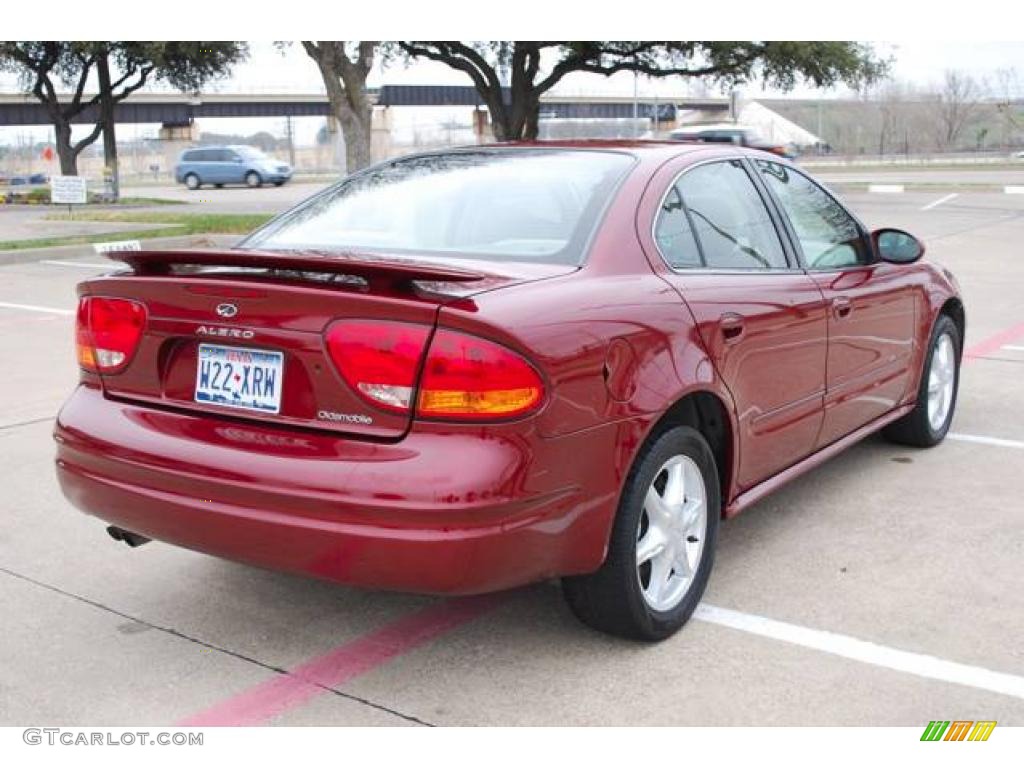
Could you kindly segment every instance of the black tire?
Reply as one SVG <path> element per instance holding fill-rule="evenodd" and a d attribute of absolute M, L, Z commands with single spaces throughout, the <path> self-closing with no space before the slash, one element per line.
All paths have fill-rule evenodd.
<path fill-rule="evenodd" d="M 220 183 L 216 183 L 215 185 L 214 183 L 215 188 L 220 189 L 224 188 L 224 184 Z"/>
<path fill-rule="evenodd" d="M 194 173 L 187 173 L 183 180 L 186 187 L 190 190 L 198 190 L 202 185 L 200 177 Z"/>
<path fill-rule="evenodd" d="M 279 187 L 281 186 L 286 182 L 282 181 L 276 181 L 272 183 L 275 185 L 273 186 Z"/>
<path fill-rule="evenodd" d="M 959 386 L 962 341 L 959 330 L 954 321 L 948 315 L 940 314 L 936 322 L 929 340 L 928 352 L 925 356 L 916 404 L 912 411 L 883 429 L 883 435 L 892 442 L 917 447 L 931 447 L 942 441 L 948 432 L 955 410 Z M 944 335 L 948 335 L 953 345 L 953 380 L 952 399 L 944 421 L 938 428 L 933 427 L 930 421 L 928 412 L 929 392 L 929 376 L 932 367 L 932 363 L 939 341 Z"/>
<path fill-rule="evenodd" d="M 258 188 L 263 184 L 261 176 L 255 171 L 250 171 L 244 176 L 246 185 L 251 188 Z"/>
<path fill-rule="evenodd" d="M 574 614 L 584 623 L 600 631 L 626 638 L 647 641 L 663 640 L 678 631 L 691 616 L 703 594 L 712 568 L 721 510 L 721 497 L 715 459 L 707 442 L 697 430 L 685 426 L 670 429 L 651 439 L 640 451 L 626 479 L 610 538 L 606 560 L 599 570 L 592 574 L 563 578 L 562 583 L 564 596 Z M 654 610 L 644 597 L 636 550 L 646 495 L 667 461 L 680 454 L 690 458 L 699 469 L 704 485 L 706 504 L 706 524 L 704 544 L 689 587 L 678 604 L 666 611 Z"/>

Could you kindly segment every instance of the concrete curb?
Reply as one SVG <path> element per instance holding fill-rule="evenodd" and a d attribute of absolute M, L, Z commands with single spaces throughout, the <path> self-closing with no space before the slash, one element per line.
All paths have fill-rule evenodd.
<path fill-rule="evenodd" d="M 45 260 L 76 258 L 86 256 L 97 256 L 92 244 L 71 245 L 15 250 L 0 251 L 0 266 L 27 263 L 33 263 Z M 188 236 L 172 236 L 146 239 L 142 241 L 144 248 L 162 250 L 180 248 L 231 247 L 242 238 L 238 235 L 228 235 L 208 234 Z M 113 234 L 110 240 L 115 240 L 123 233 L 122 239 L 131 239 L 131 232 Z"/>
<path fill-rule="evenodd" d="M 1006 186 L 999 184 L 975 184 L 971 185 L 954 183 L 944 184 L 926 184 L 905 183 L 896 185 L 882 185 L 886 186 L 897 186 L 902 187 L 904 193 L 943 194 L 941 193 L 955 192 L 959 194 L 992 193 L 1003 194 L 1006 190 Z M 877 193 L 869 187 L 878 186 L 866 181 L 850 181 L 822 179 L 823 183 L 831 189 L 846 192 L 865 192 Z"/>

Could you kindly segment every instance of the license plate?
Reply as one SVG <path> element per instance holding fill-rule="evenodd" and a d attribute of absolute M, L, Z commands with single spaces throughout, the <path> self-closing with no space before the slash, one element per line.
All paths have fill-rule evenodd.
<path fill-rule="evenodd" d="M 199 344 L 194 401 L 275 414 L 279 413 L 283 378 L 283 354 L 278 352 L 204 344 Z"/>

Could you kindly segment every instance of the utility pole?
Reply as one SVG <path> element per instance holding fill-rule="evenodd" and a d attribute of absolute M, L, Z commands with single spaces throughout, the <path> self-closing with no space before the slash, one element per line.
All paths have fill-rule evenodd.
<path fill-rule="evenodd" d="M 635 139 L 638 135 L 638 111 L 639 113 L 638 104 L 638 74 L 634 69 L 633 76 L 634 74 L 633 91 L 633 133 Z"/>
<path fill-rule="evenodd" d="M 289 159 L 289 163 L 294 172 L 295 164 L 295 153 L 293 135 L 292 115 L 288 115 L 286 118 L 286 133 L 288 145 Z"/>
<path fill-rule="evenodd" d="M 652 126 L 652 138 L 657 139 L 660 126 L 658 97 L 657 90 L 655 90 L 654 97 L 653 117 Z"/>

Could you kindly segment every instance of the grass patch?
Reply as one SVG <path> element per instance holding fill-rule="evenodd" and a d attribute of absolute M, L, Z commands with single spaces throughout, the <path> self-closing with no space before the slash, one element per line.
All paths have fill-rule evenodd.
<path fill-rule="evenodd" d="M 116 211 L 104 210 L 89 211 L 75 212 L 75 220 L 84 221 L 151 224 L 164 225 L 175 230 L 169 234 L 182 235 L 205 234 L 245 234 L 261 226 L 272 218 L 272 214 L 191 213 L 162 212 L 148 211 Z M 65 218 L 59 215 L 50 215 L 48 219 Z"/>
<path fill-rule="evenodd" d="M 271 214 L 199 214 L 164 212 L 104 211 L 77 210 L 74 215 L 75 221 L 87 221 L 150 224 L 163 226 L 133 231 L 107 232 L 84 235 L 75 235 L 8 241 L 0 241 L 0 250 L 20 250 L 68 245 L 80 245 L 119 239 L 133 239 L 144 240 L 157 237 L 187 236 L 205 234 L 246 234 L 272 219 Z M 47 216 L 49 220 L 66 219 L 66 214 L 54 214 Z"/>
<path fill-rule="evenodd" d="M 157 237 L 173 236 L 181 233 L 171 228 L 162 228 L 160 229 L 111 233 L 102 233 L 87 235 L 79 235 L 28 239 L 8 241 L 0 241 L 0 251 L 12 251 L 73 245 L 83 245 L 120 239 L 137 239 L 142 240 Z"/>

